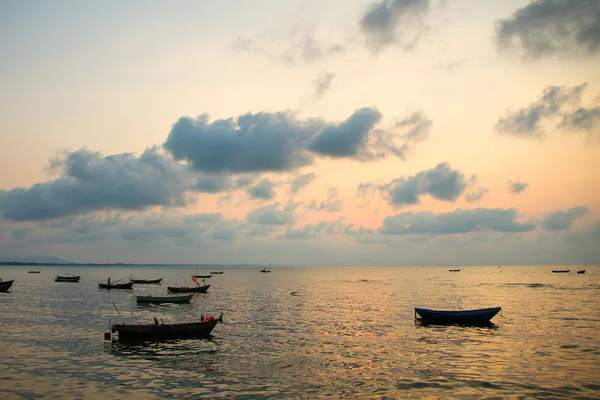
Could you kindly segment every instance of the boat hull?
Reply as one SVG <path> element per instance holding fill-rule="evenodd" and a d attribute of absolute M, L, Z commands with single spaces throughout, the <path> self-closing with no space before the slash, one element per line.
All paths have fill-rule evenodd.
<path fill-rule="evenodd" d="M 136 284 L 160 284 L 162 280 L 162 278 L 159 279 L 151 280 L 137 279 L 133 279 L 132 282 Z"/>
<path fill-rule="evenodd" d="M 580 274 L 585 274 L 586 270 L 585 269 L 583 270 L 578 270 L 577 273 Z"/>
<path fill-rule="evenodd" d="M 501 307 L 497 307 L 471 310 L 457 311 L 434 310 L 415 307 L 415 313 L 421 317 L 421 321 L 425 323 L 450 324 L 487 324 L 497 313 L 501 311 Z"/>
<path fill-rule="evenodd" d="M 11 281 L 0 281 L 0 292 L 7 292 L 13 284 L 14 280 L 9 280 Z"/>
<path fill-rule="evenodd" d="M 203 285 L 205 286 L 189 287 L 172 287 L 168 286 L 168 291 L 172 293 L 206 293 L 210 285 Z"/>
<path fill-rule="evenodd" d="M 195 293 L 192 293 L 188 295 L 172 296 L 136 296 L 137 303 L 150 303 L 154 304 L 169 303 L 190 303 Z"/>
<path fill-rule="evenodd" d="M 552 270 L 553 273 L 568 273 L 571 271 L 569 270 Z"/>
<path fill-rule="evenodd" d="M 70 276 L 58 276 L 55 278 L 55 282 L 79 282 L 80 278 L 80 276 L 68 277 Z"/>
<path fill-rule="evenodd" d="M 198 322 L 174 324 L 152 324 L 138 325 L 118 324 L 112 326 L 112 333 L 118 332 L 118 340 L 122 342 L 157 341 L 161 341 L 175 339 L 184 339 L 208 337 L 218 322 L 222 322 L 222 317 L 206 322 Z"/>
<path fill-rule="evenodd" d="M 132 289 L 134 282 L 130 281 L 130 282 L 122 284 L 111 284 L 109 285 L 105 283 L 99 283 L 99 288 L 104 289 Z"/>

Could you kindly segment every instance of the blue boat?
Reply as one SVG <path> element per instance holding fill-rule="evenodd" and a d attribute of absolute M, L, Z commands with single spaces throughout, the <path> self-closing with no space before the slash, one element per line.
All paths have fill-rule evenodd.
<path fill-rule="evenodd" d="M 417 318 L 417 314 L 420 316 L 423 323 L 452 324 L 487 324 L 501 309 L 501 307 L 497 307 L 478 309 L 473 310 L 455 311 L 434 310 L 415 307 L 415 318 Z"/>

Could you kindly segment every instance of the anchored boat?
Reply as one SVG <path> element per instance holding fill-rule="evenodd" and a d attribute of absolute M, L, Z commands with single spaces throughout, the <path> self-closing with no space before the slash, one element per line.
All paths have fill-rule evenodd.
<path fill-rule="evenodd" d="M 415 307 L 415 317 L 417 320 L 417 314 L 421 317 L 421 321 L 425 323 L 452 324 L 484 324 L 489 322 L 497 313 L 501 311 L 501 307 L 497 307 L 469 310 L 453 311 L 439 310 L 435 310 Z"/>
<path fill-rule="evenodd" d="M 164 340 L 193 338 L 208 337 L 218 322 L 222 322 L 222 314 L 217 318 L 209 316 L 197 322 L 167 324 L 161 323 L 155 318 L 153 324 L 113 324 L 111 330 L 113 333 L 118 332 L 118 337 L 119 341 L 160 341 Z"/>
<path fill-rule="evenodd" d="M 140 295 L 136 296 L 137 303 L 151 303 L 155 304 L 166 303 L 190 303 L 194 296 L 194 292 L 190 294 L 175 296 L 159 296 L 145 295 L 147 296 Z"/>

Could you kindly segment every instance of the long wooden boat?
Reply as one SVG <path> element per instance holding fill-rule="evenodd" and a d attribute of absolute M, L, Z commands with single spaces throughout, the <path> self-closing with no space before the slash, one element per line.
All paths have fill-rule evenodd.
<path fill-rule="evenodd" d="M 461 269 L 449 269 L 449 272 L 457 272 L 461 271 Z"/>
<path fill-rule="evenodd" d="M 489 322 L 501 309 L 501 307 L 496 307 L 470 310 L 454 311 L 434 310 L 415 307 L 415 318 L 417 314 L 421 317 L 421 321 L 425 323 L 452 324 L 484 324 Z"/>
<path fill-rule="evenodd" d="M 212 275 L 193 275 L 194 278 L 198 278 L 202 279 L 211 278 Z"/>
<path fill-rule="evenodd" d="M 132 279 L 132 282 L 136 284 L 160 284 L 162 280 L 162 278 L 158 279 L 149 280 L 141 279 Z"/>
<path fill-rule="evenodd" d="M 585 274 L 586 270 L 584 269 L 583 270 L 579 270 L 578 269 L 577 274 Z"/>
<path fill-rule="evenodd" d="M 552 270 L 553 273 L 566 273 L 570 272 L 570 270 Z"/>
<path fill-rule="evenodd" d="M 225 272 L 221 271 L 211 271 L 210 274 L 222 274 Z"/>
<path fill-rule="evenodd" d="M 132 289 L 134 282 L 132 281 L 129 282 L 121 284 L 115 283 L 116 284 L 99 283 L 99 287 L 102 289 Z"/>
<path fill-rule="evenodd" d="M 0 292 L 7 292 L 8 290 L 12 285 L 14 281 L 15 280 L 3 281 L 0 280 Z"/>
<path fill-rule="evenodd" d="M 56 276 L 55 281 L 56 282 L 79 282 L 80 278 L 80 276 Z"/>
<path fill-rule="evenodd" d="M 222 322 L 222 314 L 217 318 L 210 316 L 201 321 L 188 323 L 182 323 L 168 324 L 160 323 L 155 319 L 155 324 L 113 324 L 111 329 L 113 333 L 118 332 L 118 337 L 119 341 L 129 342 L 146 341 L 158 341 L 174 339 L 180 339 L 208 337 L 218 322 Z"/>
<path fill-rule="evenodd" d="M 176 287 L 168 286 L 168 292 L 175 293 L 205 293 L 211 285 L 202 285 L 204 286 L 188 287 Z"/>
<path fill-rule="evenodd" d="M 42 271 L 37 270 L 39 271 L 31 270 L 33 271 L 28 271 L 28 273 L 33 274 L 38 274 Z"/>
<path fill-rule="evenodd" d="M 259 271 L 262 273 L 268 273 L 272 272 L 268 269 L 265 268 Z"/>
<path fill-rule="evenodd" d="M 165 303 L 190 303 L 195 294 L 194 292 L 190 294 L 171 296 L 159 296 L 145 295 L 147 296 L 140 295 L 136 296 L 137 303 L 152 303 L 156 304 Z"/>

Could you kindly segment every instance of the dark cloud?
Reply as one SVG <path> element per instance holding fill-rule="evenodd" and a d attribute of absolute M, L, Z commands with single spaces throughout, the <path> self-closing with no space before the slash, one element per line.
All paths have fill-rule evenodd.
<path fill-rule="evenodd" d="M 420 203 L 420 197 L 424 195 L 429 195 L 438 200 L 451 201 L 455 201 L 465 190 L 469 185 L 469 181 L 460 170 L 453 170 L 449 163 L 438 163 L 436 167 L 428 170 L 422 171 L 412 176 L 397 179 L 388 184 L 379 186 L 379 190 L 385 193 L 390 204 L 394 207 L 401 207 Z M 369 186 L 362 184 L 365 191 Z"/>
<path fill-rule="evenodd" d="M 60 176 L 55 180 L 36 184 L 28 188 L 17 188 L 6 191 L 0 191 L 0 208 L 4 217 L 16 221 L 43 220 L 110 209 L 131 210 L 143 210 L 152 206 L 182 206 L 186 204 L 185 193 L 191 186 L 182 167 L 154 149 L 148 149 L 139 157 L 126 153 L 104 157 L 99 153 L 82 149 L 74 152 L 66 152 L 51 161 L 51 169 L 59 171 Z"/>
<path fill-rule="evenodd" d="M 270 200 L 276 197 L 276 193 L 274 189 L 276 185 L 274 182 L 268 179 L 264 179 L 248 189 L 248 193 L 252 199 Z"/>
<path fill-rule="evenodd" d="M 206 193 L 220 193 L 228 190 L 232 188 L 232 183 L 228 177 L 197 177 L 196 180 L 196 185 L 194 188 L 196 191 Z"/>
<path fill-rule="evenodd" d="M 295 176 L 290 183 L 290 192 L 293 194 L 297 194 L 299 191 L 307 186 L 317 178 L 316 173 L 308 173 L 303 175 Z"/>
<path fill-rule="evenodd" d="M 579 103 L 582 91 L 588 86 L 585 82 L 584 84 L 574 87 L 561 87 L 555 86 L 547 87 L 538 101 L 531 104 L 527 107 L 517 111 L 510 111 L 503 117 L 499 119 L 495 127 L 496 132 L 519 137 L 543 137 L 543 132 L 541 123 L 561 114 L 564 107 L 570 103 L 574 104 Z"/>
<path fill-rule="evenodd" d="M 554 231 L 562 230 L 566 230 L 570 228 L 575 219 L 586 215 L 589 213 L 589 209 L 584 206 L 577 206 L 579 207 L 574 207 L 567 210 L 559 210 L 552 212 L 545 217 L 542 222 L 542 227 L 547 230 Z"/>
<path fill-rule="evenodd" d="M 529 184 L 525 182 L 517 181 L 511 181 L 509 180 L 507 184 L 508 191 L 511 193 L 516 194 L 523 192 L 524 190 L 528 188 Z"/>
<path fill-rule="evenodd" d="M 563 119 L 559 126 L 562 130 L 569 130 L 586 131 L 592 133 L 598 133 L 600 130 L 595 128 L 600 124 L 600 107 L 588 108 L 579 107 L 574 111 L 563 115 Z"/>
<path fill-rule="evenodd" d="M 563 56 L 598 54 L 600 47 L 600 2 L 593 0 L 537 0 L 515 11 L 510 17 L 497 22 L 496 33 L 496 42 L 499 49 L 504 50 L 516 48 L 524 53 L 527 57 L 536 58 L 558 55 Z"/>
<path fill-rule="evenodd" d="M 330 89 L 334 78 L 335 78 L 335 73 L 325 73 L 321 74 L 315 79 L 312 82 L 314 89 L 314 98 L 318 99 L 322 98 L 325 93 Z"/>
<path fill-rule="evenodd" d="M 429 0 L 379 0 L 370 4 L 361 18 L 360 23 L 361 31 L 365 34 L 367 47 L 374 53 L 376 53 L 388 46 L 393 44 L 397 45 L 405 50 L 409 50 L 415 46 L 425 28 L 425 19 L 429 6 Z"/>
<path fill-rule="evenodd" d="M 278 203 L 267 206 L 258 208 L 248 213 L 246 219 L 248 223 L 260 225 L 293 225 L 296 219 L 293 211 L 286 207 L 282 209 L 281 205 Z"/>
<path fill-rule="evenodd" d="M 411 212 L 406 212 L 396 215 L 386 217 L 380 230 L 382 234 L 395 235 L 423 234 L 436 235 L 461 234 L 480 230 L 503 232 L 526 232 L 535 229 L 535 225 L 530 223 L 519 223 L 515 221 L 518 212 L 514 209 L 495 209 L 477 208 L 469 210 L 460 209 L 450 212 L 437 214 L 427 211 L 415 213 Z"/>

